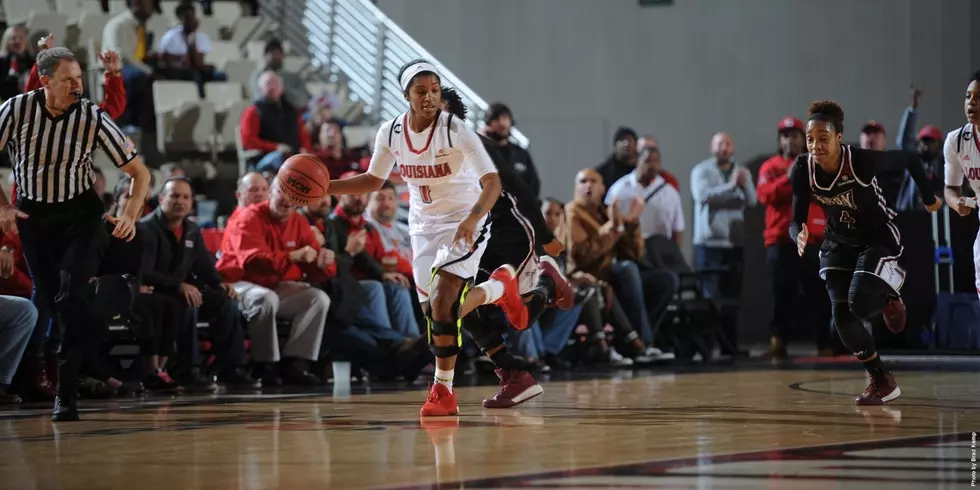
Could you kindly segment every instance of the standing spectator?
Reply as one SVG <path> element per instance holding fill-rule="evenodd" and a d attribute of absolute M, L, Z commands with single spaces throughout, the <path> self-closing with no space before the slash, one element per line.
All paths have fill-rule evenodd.
<path fill-rule="evenodd" d="M 886 132 L 882 124 L 876 121 L 872 120 L 866 123 L 862 126 L 859 138 L 860 148 L 873 150 L 882 151 L 886 148 Z"/>
<path fill-rule="evenodd" d="M 242 112 L 240 128 L 243 149 L 257 150 L 263 153 L 250 162 L 258 172 L 277 171 L 288 157 L 299 152 L 306 152 L 311 146 L 310 136 L 303 122 L 301 112 L 283 100 L 283 81 L 274 71 L 262 73 L 258 81 L 259 92 L 262 97 Z"/>
<path fill-rule="evenodd" d="M 110 19 L 103 31 L 102 49 L 116 52 L 122 61 L 121 73 L 126 94 L 126 106 L 123 118 L 124 123 L 138 126 L 146 130 L 155 128 L 154 103 L 152 89 L 153 74 L 157 56 L 152 50 L 151 34 L 147 29 L 147 22 L 154 13 L 152 0 L 128 0 L 129 10 Z"/>
<path fill-rule="evenodd" d="M 496 102 L 491 104 L 486 112 L 483 134 L 494 143 L 504 160 L 510 164 L 516 174 L 529 188 L 536 200 L 539 198 L 541 184 L 534 164 L 528 151 L 522 147 L 510 141 L 511 129 L 515 124 L 511 110 L 504 103 Z"/>
<path fill-rule="evenodd" d="M 28 299 L 9 296 L 0 296 L 0 405 L 18 404 L 22 402 L 21 397 L 7 392 L 37 320 L 37 311 Z M 11 272 L 13 265 L 13 260 L 7 260 L 0 254 L 0 277 L 4 277 Z"/>
<path fill-rule="evenodd" d="M 771 322 L 770 354 L 776 358 L 785 358 L 787 354 L 787 335 L 794 316 L 797 293 L 802 285 L 806 301 L 806 307 L 817 333 L 818 350 L 830 349 L 830 303 L 823 283 L 819 276 L 819 246 L 806 247 L 803 259 L 799 256 L 796 244 L 788 234 L 792 213 L 792 190 L 790 179 L 797 157 L 805 151 L 805 132 L 803 121 L 792 117 L 782 119 L 778 127 L 779 153 L 765 161 L 760 169 L 757 190 L 758 201 L 766 207 L 764 238 L 766 249 L 766 261 L 769 268 L 774 310 Z M 826 222 L 822 207 L 811 202 L 808 217 L 809 244 L 816 245 L 822 244 Z"/>
<path fill-rule="evenodd" d="M 214 340 L 214 350 L 219 366 L 218 381 L 232 386 L 254 386 L 256 382 L 243 371 L 246 361 L 237 292 L 230 284 L 222 283 L 212 255 L 205 247 L 199 226 L 188 218 L 193 202 L 193 192 L 189 180 L 179 177 L 166 180 L 160 195 L 160 206 L 151 214 L 141 219 L 141 234 L 144 241 L 143 264 L 143 283 L 153 288 L 154 292 L 175 298 L 182 308 L 177 317 L 184 319 L 178 332 L 181 356 L 190 361 L 187 375 L 180 381 L 189 381 L 192 385 L 200 373 L 200 357 L 198 350 L 196 323 L 188 321 L 184 309 L 197 309 L 197 316 L 209 322 L 211 334 Z"/>
<path fill-rule="evenodd" d="M 609 205 L 619 205 L 621 213 L 626 213 L 634 200 L 639 199 L 644 202 L 643 210 L 639 218 L 641 236 L 646 240 L 653 236 L 663 236 L 673 240 L 680 247 L 683 241 L 684 221 L 683 210 L 679 192 L 662 176 L 661 155 L 659 147 L 651 137 L 645 137 L 640 140 L 639 161 L 634 171 L 616 181 L 606 194 L 605 203 Z"/>
<path fill-rule="evenodd" d="M 312 286 L 326 281 L 335 268 L 332 251 L 322 249 L 310 230 L 309 226 L 296 209 L 277 189 L 273 188 L 270 199 L 237 211 L 234 219 L 230 220 L 223 236 L 220 257 L 217 267 L 225 282 L 231 282 L 241 298 L 242 309 L 247 319 L 253 362 L 258 364 L 255 375 L 266 386 L 278 386 L 284 383 L 307 386 L 320 384 L 319 378 L 309 371 L 310 364 L 318 359 L 327 315 L 331 302 L 326 293 Z M 278 337 L 277 318 L 289 319 L 291 324 L 289 339 L 280 354 Z M 290 360 L 280 363 L 281 358 Z"/>
<path fill-rule="evenodd" d="M 632 172 L 638 160 L 637 145 L 637 133 L 628 127 L 621 127 L 614 133 L 614 152 L 607 160 L 595 169 L 601 177 L 604 188 L 609 189 L 616 181 Z M 604 195 L 600 196 L 604 199 Z"/>
<path fill-rule="evenodd" d="M 259 67 L 252 77 L 253 94 L 258 98 L 262 98 L 260 76 L 267 71 L 275 72 L 281 78 L 284 88 L 283 100 L 290 105 L 298 110 L 306 107 L 311 96 L 307 89 L 304 80 L 296 73 L 286 71 L 283 66 L 285 56 L 283 46 L 279 39 L 270 39 L 266 44 L 264 51 L 265 55 L 265 64 Z"/>
<path fill-rule="evenodd" d="M 913 137 L 917 121 L 918 114 L 917 110 L 923 91 L 913 87 L 911 97 L 911 105 L 905 109 L 899 127 L 899 132 L 896 142 L 898 149 L 918 153 L 927 176 L 932 183 L 932 188 L 928 191 L 934 194 L 942 194 L 944 187 L 944 160 L 942 149 L 944 138 L 944 133 L 936 127 L 929 125 L 925 126 Z M 894 194 L 886 194 L 886 198 L 894 195 L 893 205 L 895 210 L 900 212 L 915 210 L 921 211 L 925 210 L 915 184 L 907 171 L 903 170 L 894 179 L 897 186 Z"/>
<path fill-rule="evenodd" d="M 645 147 L 656 148 L 656 154 L 658 169 L 659 167 L 658 173 L 664 180 L 676 190 L 680 192 L 680 187 L 679 182 L 675 176 L 670 172 L 663 168 L 661 161 L 662 155 L 660 151 L 660 147 L 656 140 L 651 135 L 640 137 L 637 143 L 638 153 Z M 640 157 L 638 156 L 638 162 Z"/>
<path fill-rule="evenodd" d="M 0 100 L 5 100 L 20 94 L 31 71 L 35 61 L 34 57 L 31 52 L 28 40 L 28 32 L 25 26 L 21 25 L 8 26 L 0 40 Z"/>
<path fill-rule="evenodd" d="M 168 30 L 160 37 L 159 50 L 162 57 L 162 74 L 169 79 L 192 80 L 198 83 L 201 97 L 204 98 L 204 84 L 209 81 L 217 81 L 226 80 L 226 75 L 216 70 L 214 66 L 205 63 L 205 57 L 211 50 L 211 41 L 206 33 L 198 31 L 199 21 L 196 16 L 196 9 L 192 3 L 179 3 L 175 10 L 175 16 L 180 22 Z"/>
<path fill-rule="evenodd" d="M 743 255 L 744 233 L 744 208 L 756 205 L 756 194 L 750 171 L 734 161 L 734 143 L 728 134 L 721 132 L 714 135 L 711 142 L 712 157 L 697 164 L 691 172 L 692 197 L 695 201 L 693 243 L 695 247 L 695 261 L 698 268 L 726 268 L 726 272 L 720 276 L 714 276 L 704 281 L 705 296 L 709 298 L 725 298 L 740 299 L 744 259 Z M 738 356 L 737 312 L 730 310 L 725 313 L 723 329 L 736 352 L 722 352 L 723 355 Z"/>

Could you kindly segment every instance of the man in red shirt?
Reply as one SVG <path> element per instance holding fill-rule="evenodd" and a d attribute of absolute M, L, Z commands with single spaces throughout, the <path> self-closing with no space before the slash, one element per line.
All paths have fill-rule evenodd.
<path fill-rule="evenodd" d="M 807 247 L 804 257 L 799 257 L 796 245 L 789 235 L 789 227 L 792 215 L 792 190 L 790 182 L 790 173 L 798 156 L 805 151 L 805 137 L 803 121 L 792 117 L 782 119 L 778 127 L 780 153 L 765 161 L 760 170 L 756 191 L 759 202 L 766 206 L 764 238 L 773 294 L 774 310 L 771 325 L 771 339 L 770 354 L 778 358 L 787 357 L 786 335 L 794 319 L 795 311 L 794 305 L 799 286 L 803 286 L 811 318 L 815 321 L 818 348 L 822 351 L 831 347 L 830 330 L 830 305 L 824 285 L 819 276 L 819 245 L 823 240 L 826 221 L 822 208 L 811 201 L 807 226 L 810 231 L 809 243 L 817 246 Z"/>
<path fill-rule="evenodd" d="M 301 111 L 288 103 L 283 97 L 283 80 L 274 71 L 268 71 L 261 74 L 258 80 L 258 89 L 262 97 L 243 112 L 240 121 L 240 132 L 243 148 L 247 150 L 259 150 L 263 154 L 252 162 L 258 171 L 271 170 L 277 171 L 288 157 L 296 153 L 307 152 L 312 146 L 311 139 L 303 120 Z"/>
<path fill-rule="evenodd" d="M 225 282 L 229 282 L 240 296 L 243 312 L 247 318 L 253 363 L 259 364 L 253 374 L 262 380 L 263 386 L 288 384 L 309 386 L 319 384 L 320 380 L 310 370 L 310 363 L 318 360 L 330 299 L 326 293 L 310 284 L 319 284 L 329 279 L 335 269 L 333 251 L 321 248 L 304 218 L 295 212 L 297 208 L 283 197 L 277 189 L 273 188 L 270 199 L 238 210 L 226 229 L 222 238 L 221 255 L 217 267 Z M 276 318 L 289 319 L 291 323 L 289 339 L 280 354 Z M 272 366 L 283 359 L 276 370 Z"/>

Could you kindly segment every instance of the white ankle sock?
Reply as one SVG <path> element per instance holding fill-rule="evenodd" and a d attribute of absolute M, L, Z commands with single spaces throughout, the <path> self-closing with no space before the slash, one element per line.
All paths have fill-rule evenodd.
<path fill-rule="evenodd" d="M 481 289 L 485 292 L 486 296 L 485 304 L 492 304 L 504 295 L 504 290 L 505 288 L 503 283 L 495 279 L 490 279 L 474 287 Z"/>
<path fill-rule="evenodd" d="M 442 370 L 436 367 L 434 377 L 435 383 L 442 384 L 444 385 L 452 391 L 454 374 L 454 370 Z"/>

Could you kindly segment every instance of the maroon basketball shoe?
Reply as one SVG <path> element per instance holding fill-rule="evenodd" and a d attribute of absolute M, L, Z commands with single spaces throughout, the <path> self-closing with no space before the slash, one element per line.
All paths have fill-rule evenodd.
<path fill-rule="evenodd" d="M 860 396 L 855 399 L 856 405 L 882 405 L 895 399 L 901 395 L 901 391 L 891 373 L 886 373 L 878 376 L 870 375 L 870 382 L 866 389 Z"/>
<path fill-rule="evenodd" d="M 527 308 L 520 295 L 518 279 L 514 267 L 507 265 L 500 266 L 491 274 L 490 278 L 501 282 L 504 286 L 504 294 L 493 303 L 502 309 L 505 315 L 514 328 L 520 330 L 524 330 L 528 328 L 528 313 Z"/>
<path fill-rule="evenodd" d="M 906 325 L 906 308 L 903 301 L 900 297 L 892 297 L 885 306 L 882 311 L 883 320 L 887 328 L 894 333 L 899 333 L 903 331 Z"/>
<path fill-rule="evenodd" d="M 501 369 L 496 369 L 495 372 L 500 380 L 498 392 L 492 397 L 483 401 L 483 408 L 511 408 L 535 397 L 542 393 L 543 389 L 527 371 L 517 370 L 512 370 L 508 371 Z"/>
<path fill-rule="evenodd" d="M 551 278 L 555 285 L 554 306 L 566 311 L 574 305 L 575 293 L 571 285 L 562 273 L 556 261 L 551 256 L 542 256 L 540 260 L 541 275 L 547 277 Z"/>

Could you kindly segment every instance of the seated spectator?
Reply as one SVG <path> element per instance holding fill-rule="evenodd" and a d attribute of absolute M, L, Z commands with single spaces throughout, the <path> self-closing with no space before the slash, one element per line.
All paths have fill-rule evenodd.
<path fill-rule="evenodd" d="M 28 299 L 9 296 L 0 296 L 0 405 L 20 404 L 23 400 L 18 396 L 7 392 L 9 388 L 33 330 L 37 321 L 37 311 Z M 0 255 L 0 277 L 6 276 L 11 272 L 13 267 L 12 260 L 6 260 Z"/>
<path fill-rule="evenodd" d="M 28 40 L 28 32 L 25 26 L 19 24 L 7 27 L 0 41 L 0 100 L 5 100 L 20 94 L 35 63 L 35 58 L 31 51 Z"/>
<path fill-rule="evenodd" d="M 154 70 L 158 56 L 151 50 L 150 35 L 146 23 L 153 14 L 153 5 L 151 0 L 128 0 L 128 10 L 110 19 L 103 32 L 102 49 L 116 52 L 122 60 L 121 72 L 126 94 L 126 109 L 122 119 L 124 124 L 138 126 L 146 130 L 152 130 L 156 127 L 152 86 Z"/>
<path fill-rule="evenodd" d="M 604 199 L 607 206 L 617 205 L 622 213 L 627 213 L 633 201 L 640 199 L 643 203 L 643 208 L 639 218 L 640 233 L 644 240 L 654 236 L 662 236 L 673 239 L 678 246 L 682 246 L 684 225 L 683 209 L 679 193 L 661 174 L 660 150 L 653 138 L 645 137 L 640 140 L 638 163 L 633 172 L 621 178 L 614 183 Z"/>
<path fill-rule="evenodd" d="M 144 242 L 142 278 L 144 284 L 153 288 L 154 293 L 168 296 L 176 300 L 180 307 L 178 317 L 181 321 L 179 332 L 182 357 L 190 361 L 186 375 L 177 378 L 185 384 L 201 385 L 200 358 L 195 321 L 187 321 L 195 316 L 209 322 L 216 357 L 218 382 L 234 387 L 256 387 L 256 382 L 243 370 L 246 360 L 237 291 L 229 284 L 223 283 L 214 263 L 214 258 L 204 245 L 200 228 L 188 218 L 194 200 L 191 185 L 187 180 L 179 177 L 166 180 L 160 195 L 160 206 L 154 212 L 140 220 L 140 233 Z M 190 317 L 183 311 L 189 308 L 197 311 Z"/>
<path fill-rule="evenodd" d="M 283 99 L 294 108 L 305 108 L 311 96 L 306 87 L 304 80 L 297 73 L 289 72 L 282 67 L 285 57 L 284 51 L 281 41 L 277 39 L 270 39 L 265 45 L 265 63 L 261 64 L 253 75 L 251 84 L 253 88 L 252 92 L 257 100 L 261 100 L 264 96 L 261 90 L 262 84 L 259 79 L 263 73 L 270 71 L 278 74 L 284 88 Z"/>
<path fill-rule="evenodd" d="M 317 243 L 306 221 L 296 212 L 296 208 L 273 187 L 269 201 L 257 203 L 237 211 L 224 233 L 217 267 L 225 282 L 230 282 L 241 298 L 242 309 L 247 320 L 253 362 L 258 364 L 253 374 L 262 381 L 263 386 L 277 386 L 287 384 L 310 386 L 320 384 L 320 379 L 310 371 L 310 363 L 317 361 L 331 300 L 327 294 L 311 285 L 323 283 L 335 273 L 334 254 Z M 277 322 L 280 318 L 289 320 L 291 324 L 289 339 L 280 353 Z"/>
<path fill-rule="evenodd" d="M 382 283 L 387 304 L 385 315 L 389 317 L 392 328 L 409 338 L 420 337 L 420 330 L 412 308 L 414 287 L 408 275 L 395 271 L 387 270 L 383 264 L 386 254 L 383 242 L 379 233 L 365 218 L 364 214 L 368 200 L 368 194 L 362 195 L 343 195 L 340 199 L 340 203 L 334 210 L 331 218 L 334 223 L 333 230 L 338 242 L 338 248 L 351 256 L 353 260 L 352 273 L 361 281 L 368 280 Z"/>
<path fill-rule="evenodd" d="M 323 161 L 331 175 L 340 175 L 360 168 L 360 164 L 357 159 L 352 156 L 347 147 L 341 124 L 335 120 L 329 120 L 320 124 L 315 131 L 310 133 L 314 140 L 313 153 Z"/>
<path fill-rule="evenodd" d="M 237 206 L 229 219 L 228 225 L 230 225 L 232 217 L 239 211 L 244 209 L 253 204 L 269 201 L 270 191 L 269 181 L 262 174 L 255 172 L 248 172 L 239 179 L 238 186 L 236 190 L 235 195 L 237 202 Z"/>
<path fill-rule="evenodd" d="M 583 271 L 576 271 L 568 275 L 570 281 L 576 289 L 576 302 L 582 306 L 578 320 L 589 330 L 590 360 L 614 366 L 631 366 L 635 363 L 649 363 L 655 359 L 647 355 L 648 349 L 629 320 L 608 284 Z M 542 203 L 542 211 L 546 225 L 561 243 L 568 243 L 568 232 L 564 204 L 552 198 L 545 198 Z M 614 334 L 612 339 L 630 357 L 625 357 L 614 347 L 609 344 L 609 338 L 604 330 L 606 324 L 612 325 Z M 568 252 L 563 250 L 559 262 L 565 273 Z"/>
<path fill-rule="evenodd" d="M 644 260 L 644 243 L 639 231 L 638 219 L 643 210 L 643 203 L 635 200 L 626 214 L 620 213 L 620 206 L 606 206 L 601 202 L 605 192 L 600 176 L 595 170 L 587 169 L 579 172 L 576 178 L 575 199 L 566 205 L 569 238 L 568 243 L 569 272 L 585 272 L 612 285 L 633 325 L 638 327 L 645 345 L 653 344 L 657 329 L 665 316 L 668 307 L 679 287 L 679 280 L 672 272 L 641 267 Z M 664 359 L 673 358 L 673 354 L 665 354 L 657 348 L 650 346 L 646 354 Z"/>
<path fill-rule="evenodd" d="M 309 134 L 305 130 L 301 115 L 295 107 L 283 100 L 283 82 L 275 72 L 269 71 L 259 76 L 258 89 L 262 97 L 244 111 L 241 117 L 240 131 L 244 149 L 259 151 L 263 153 L 249 162 L 258 172 L 269 171 L 277 172 L 287 158 L 296 153 L 307 152 L 311 145 Z"/>
<path fill-rule="evenodd" d="M 388 271 L 398 272 L 409 278 L 413 278 L 412 269 L 412 252 L 410 236 L 406 227 L 396 222 L 399 205 L 395 186 L 390 181 L 386 181 L 379 190 L 371 193 L 368 202 L 366 220 L 378 231 L 384 251 L 384 256 L 381 261 L 383 267 Z"/>
<path fill-rule="evenodd" d="M 198 31 L 199 22 L 196 16 L 196 9 L 192 3 L 179 3 L 175 10 L 175 15 L 179 23 L 164 33 L 160 39 L 159 46 L 159 51 L 161 55 L 161 66 L 159 72 L 164 78 L 179 80 L 192 80 L 198 83 L 201 97 L 205 97 L 204 84 L 210 81 L 222 81 L 228 79 L 225 74 L 216 70 L 215 66 L 205 63 L 205 57 L 211 50 L 211 41 L 206 33 Z"/>

